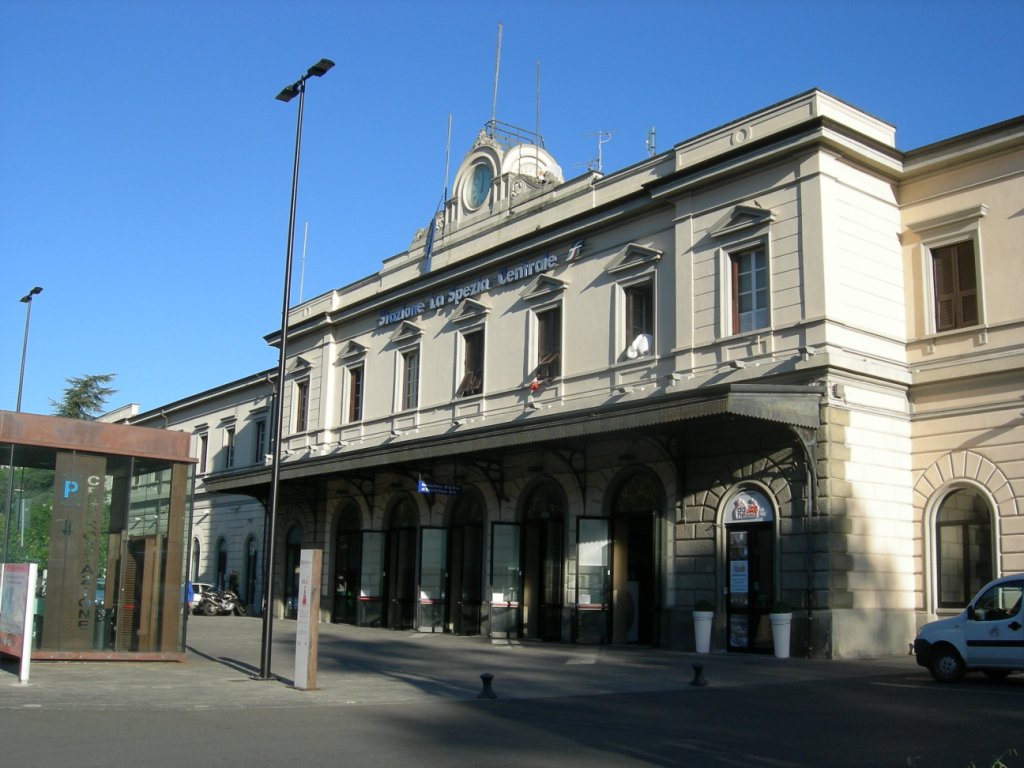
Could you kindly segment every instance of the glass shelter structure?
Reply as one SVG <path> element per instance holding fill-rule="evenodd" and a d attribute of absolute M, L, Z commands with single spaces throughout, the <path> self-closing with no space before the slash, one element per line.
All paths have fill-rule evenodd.
<path fill-rule="evenodd" d="M 40 574 L 35 613 L 32 659 L 182 660 L 185 654 L 186 592 L 191 475 L 194 462 L 189 455 L 189 435 L 181 432 L 0 411 L 0 473 L 4 502 L 1 529 L 7 562 L 37 562 Z"/>

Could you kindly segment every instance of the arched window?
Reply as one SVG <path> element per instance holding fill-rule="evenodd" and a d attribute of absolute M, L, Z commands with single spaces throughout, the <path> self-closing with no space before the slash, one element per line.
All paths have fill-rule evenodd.
<path fill-rule="evenodd" d="M 619 488 L 615 497 L 614 514 L 623 515 L 635 515 L 661 511 L 663 506 L 663 493 L 661 487 L 652 477 L 645 473 L 640 473 L 630 476 Z"/>
<path fill-rule="evenodd" d="M 564 520 L 566 504 L 565 496 L 560 487 L 554 481 L 546 481 L 531 492 L 524 506 L 524 517 L 528 520 Z"/>
<path fill-rule="evenodd" d="M 982 586 L 993 578 L 991 511 L 987 502 L 976 490 L 961 487 L 951 493 L 941 502 L 936 518 L 935 529 L 938 608 L 962 608 Z"/>

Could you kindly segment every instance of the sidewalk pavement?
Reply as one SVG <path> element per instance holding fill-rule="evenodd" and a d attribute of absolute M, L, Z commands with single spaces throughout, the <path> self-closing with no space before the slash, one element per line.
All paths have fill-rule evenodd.
<path fill-rule="evenodd" d="M 796 682 L 875 677 L 920 678 L 928 675 L 910 656 L 844 661 L 717 653 L 705 655 L 644 648 L 575 645 L 469 637 L 320 624 L 316 690 L 294 688 L 295 621 L 274 620 L 270 670 L 275 679 L 257 681 L 261 659 L 262 623 L 260 618 L 190 616 L 186 662 L 32 662 L 28 684 L 19 684 L 16 660 L 6 659 L 0 671 L 0 709 L 82 709 L 206 710 L 371 705 L 477 698 L 483 690 L 481 674 L 493 674 L 492 692 L 499 698 L 523 699 L 679 690 L 681 694 L 701 689 L 693 684 L 698 663 L 707 685 L 718 687 L 767 686 Z"/>

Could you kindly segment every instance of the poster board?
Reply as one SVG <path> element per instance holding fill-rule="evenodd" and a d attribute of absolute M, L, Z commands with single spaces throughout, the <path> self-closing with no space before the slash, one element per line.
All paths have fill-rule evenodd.
<path fill-rule="evenodd" d="M 20 658 L 19 682 L 27 684 L 29 677 L 34 617 L 33 608 L 35 597 L 38 564 L 32 563 L 19 563 L 17 564 L 4 564 L 2 576 L 0 580 L 0 652 Z"/>

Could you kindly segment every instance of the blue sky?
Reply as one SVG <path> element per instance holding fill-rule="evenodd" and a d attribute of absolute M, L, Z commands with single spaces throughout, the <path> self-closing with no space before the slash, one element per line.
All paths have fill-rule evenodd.
<path fill-rule="evenodd" d="M 568 179 L 581 173 L 596 156 L 598 131 L 612 133 L 601 149 L 606 173 L 644 159 L 646 131 L 656 128 L 657 150 L 816 86 L 896 126 L 898 147 L 912 149 L 1024 113 L 1024 4 L 1017 0 L 820 2 L 518 1 L 353 2 L 301 0 L 4 0 L 0 4 L 0 75 L 5 96 L 0 121 L 0 409 L 15 409 L 26 309 L 18 299 L 36 284 L 45 288 L 33 305 L 22 410 L 49 414 L 71 376 L 116 373 L 110 408 L 133 402 L 148 410 L 276 365 L 276 353 L 262 338 L 279 326 L 297 101 L 284 105 L 273 97 L 323 56 L 338 66 L 306 91 L 292 299 L 308 299 L 377 271 L 383 260 L 405 250 L 435 209 L 444 188 L 447 117 L 452 116 L 450 176 L 491 112 L 498 24 L 503 28 L 496 117 L 534 130 L 540 62 L 540 133 Z"/>

